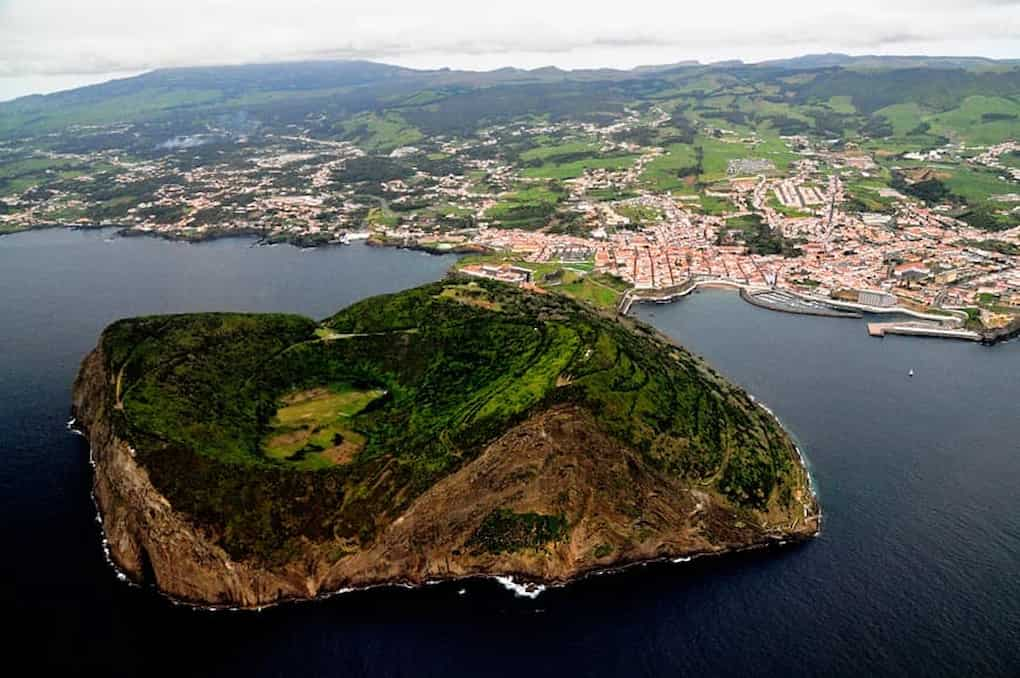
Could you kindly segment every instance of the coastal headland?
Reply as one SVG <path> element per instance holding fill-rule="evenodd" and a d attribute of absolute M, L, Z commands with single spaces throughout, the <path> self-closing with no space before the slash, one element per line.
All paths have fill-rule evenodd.
<path fill-rule="evenodd" d="M 95 465 L 94 489 L 111 558 L 125 575 L 182 602 L 221 607 L 254 607 L 383 584 L 411 584 L 478 576 L 509 577 L 523 583 L 556 584 L 641 562 L 724 553 L 807 539 L 819 531 L 820 511 L 798 450 L 773 415 L 701 362 L 642 323 L 601 314 L 563 296 L 522 290 L 497 282 L 456 276 L 439 283 L 361 302 L 322 322 L 286 315 L 208 314 L 138 318 L 112 324 L 83 364 L 74 389 L 74 417 L 89 441 Z"/>

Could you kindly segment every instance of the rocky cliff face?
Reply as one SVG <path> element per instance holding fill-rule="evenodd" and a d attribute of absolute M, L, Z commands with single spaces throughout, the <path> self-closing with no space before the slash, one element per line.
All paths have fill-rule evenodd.
<path fill-rule="evenodd" d="M 350 548 L 342 542 L 308 543 L 284 565 L 271 568 L 234 560 L 205 533 L 172 507 L 153 485 L 128 441 L 118 438 L 111 424 L 116 376 L 108 373 L 101 347 L 86 357 L 74 387 L 74 415 L 87 435 L 95 467 L 94 491 L 113 562 L 134 581 L 153 585 L 171 598 L 195 604 L 251 608 L 290 599 L 305 599 L 344 589 L 391 583 L 411 583 L 474 576 L 510 575 L 538 583 L 562 583 L 590 572 L 649 560 L 728 552 L 809 538 L 818 532 L 818 506 L 804 483 L 789 514 L 750 521 L 709 490 L 688 487 L 650 467 L 643 458 L 601 433 L 589 413 L 572 406 L 551 409 L 509 430 L 467 465 L 423 494 L 366 548 Z M 508 506 L 515 511 L 563 515 L 570 526 L 568 535 L 544 548 L 495 553 L 471 548 L 471 539 L 491 511 Z"/>
<path fill-rule="evenodd" d="M 147 472 L 137 461 L 130 444 L 115 434 L 108 415 L 114 405 L 113 390 L 116 376 L 107 373 L 103 353 L 97 348 L 84 360 L 73 390 L 73 414 L 88 439 L 95 468 L 94 489 L 112 561 L 135 582 L 152 584 L 172 598 L 197 603 L 245 607 L 256 606 L 282 599 L 314 596 L 318 591 L 314 581 L 308 581 L 303 570 L 273 572 L 232 561 L 227 554 L 194 528 L 185 517 L 177 513 L 151 483 Z"/>

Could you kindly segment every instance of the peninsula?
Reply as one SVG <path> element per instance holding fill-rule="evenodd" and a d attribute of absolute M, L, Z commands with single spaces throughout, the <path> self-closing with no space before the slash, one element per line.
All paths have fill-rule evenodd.
<path fill-rule="evenodd" d="M 797 448 L 770 413 L 687 351 L 632 319 L 611 317 L 563 295 L 455 274 L 442 282 L 360 302 L 321 322 L 281 314 L 194 314 L 126 319 L 109 326 L 83 364 L 74 387 L 73 414 L 88 439 L 95 467 L 94 490 L 112 560 L 127 576 L 184 603 L 247 608 L 382 584 L 412 584 L 479 576 L 511 577 L 522 583 L 561 584 L 593 572 L 654 560 L 724 553 L 810 538 L 819 531 L 819 509 Z"/>

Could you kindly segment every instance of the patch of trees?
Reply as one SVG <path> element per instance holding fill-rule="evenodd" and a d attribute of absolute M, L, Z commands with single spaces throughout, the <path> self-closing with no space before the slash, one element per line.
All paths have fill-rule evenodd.
<path fill-rule="evenodd" d="M 1016 223 L 1012 223 L 1007 219 L 1002 219 L 998 217 L 990 210 L 984 207 L 975 207 L 959 217 L 959 218 L 975 228 L 987 231 L 994 232 L 1007 230 L 1017 225 Z"/>
<path fill-rule="evenodd" d="M 885 117 L 873 115 L 869 118 L 862 131 L 866 135 L 872 138 L 886 138 L 894 135 L 894 127 Z"/>
<path fill-rule="evenodd" d="M 169 205 L 152 205 L 146 208 L 142 208 L 138 210 L 138 216 L 145 218 L 150 218 L 160 223 L 171 223 L 180 220 L 187 213 L 187 209 L 181 204 L 176 203 Z M 215 221 L 207 221 L 203 223 L 215 223 Z"/>
<path fill-rule="evenodd" d="M 442 228 L 452 230 L 470 229 L 476 227 L 476 220 L 474 215 L 442 215 L 437 218 L 437 222 Z"/>
<path fill-rule="evenodd" d="M 546 230 L 548 233 L 578 236 L 587 236 L 590 229 L 587 226 L 582 215 L 576 212 L 568 210 L 560 210 L 555 212 Z"/>
<path fill-rule="evenodd" d="M 495 553 L 510 552 L 539 547 L 562 538 L 566 535 L 568 524 L 565 515 L 549 515 L 534 513 L 516 513 L 508 509 L 497 509 L 487 516 L 466 544 L 470 548 L 483 552 Z"/>
<path fill-rule="evenodd" d="M 476 145 L 462 151 L 461 155 L 469 159 L 482 160 L 490 160 L 500 158 L 502 149 L 499 144 L 493 144 L 489 145 Z"/>
<path fill-rule="evenodd" d="M 696 183 L 700 183 L 700 178 L 704 172 L 703 164 L 704 158 L 704 150 L 703 146 L 699 145 L 694 147 L 695 159 L 695 164 L 690 166 L 679 168 L 677 171 L 678 178 L 683 179 L 690 177 L 694 177 Z"/>
<path fill-rule="evenodd" d="M 367 156 L 347 160 L 343 168 L 333 172 L 333 178 L 340 183 L 352 183 L 369 182 L 380 183 L 400 179 L 406 179 L 413 175 L 413 171 L 409 166 L 389 158 Z"/>
<path fill-rule="evenodd" d="M 710 110 L 702 113 L 702 117 L 706 119 L 720 119 L 735 125 L 745 125 L 749 123 L 749 117 L 747 113 L 737 110 Z"/>
<path fill-rule="evenodd" d="M 902 173 L 894 171 L 890 183 L 891 187 L 901 192 L 919 199 L 929 205 L 937 204 L 948 201 L 959 201 L 958 197 L 954 196 L 949 188 L 940 180 L 936 178 L 932 178 L 912 183 L 908 182 Z"/>
<path fill-rule="evenodd" d="M 195 226 L 210 225 L 215 225 L 227 219 L 232 215 L 229 211 L 225 210 L 221 207 L 211 207 L 199 210 L 193 215 L 191 225 Z"/>
<path fill-rule="evenodd" d="M 850 126 L 851 127 L 854 116 L 846 113 L 840 113 L 826 109 L 813 109 L 807 111 L 807 115 L 814 119 L 814 132 L 821 136 L 825 136 L 842 137 Z"/>
<path fill-rule="evenodd" d="M 669 125 L 671 139 L 669 143 L 675 143 L 690 144 L 694 143 L 697 132 L 696 128 L 687 117 L 676 113 L 670 120 Z"/>
<path fill-rule="evenodd" d="M 649 127 L 635 127 L 618 132 L 613 135 L 613 140 L 619 143 L 631 143 L 643 146 L 650 146 L 655 145 L 658 137 L 657 130 Z"/>
<path fill-rule="evenodd" d="M 100 202 L 114 200 L 118 198 L 144 196 L 151 195 L 162 187 L 170 185 L 179 185 L 183 184 L 183 178 L 175 174 L 170 174 L 163 178 L 147 179 L 129 183 L 105 182 L 96 182 L 82 185 L 82 190 L 91 200 Z"/>
<path fill-rule="evenodd" d="M 737 237 L 746 245 L 752 254 L 765 255 L 780 255 L 788 257 L 800 256 L 801 252 L 794 242 L 787 240 L 779 231 L 772 229 L 759 214 L 750 214 L 739 218 L 731 219 L 727 222 L 728 231 L 738 231 Z M 719 231 L 719 244 L 724 244 L 728 235 L 727 231 Z"/>
<path fill-rule="evenodd" d="M 542 201 L 529 201 L 531 202 L 513 203 L 502 206 L 498 205 L 489 210 L 489 216 L 502 222 L 506 225 L 513 222 L 522 222 L 526 221 L 535 222 L 531 225 L 537 228 L 543 226 L 555 212 L 556 208 L 554 203 Z"/>
<path fill-rule="evenodd" d="M 987 239 L 978 241 L 968 241 L 968 245 L 976 248 L 1009 256 L 1020 256 L 1020 246 L 1010 242 L 999 240 Z"/>
<path fill-rule="evenodd" d="M 463 167 L 459 160 L 455 158 L 441 158 L 431 159 L 425 156 L 414 158 L 414 166 L 421 171 L 436 176 L 459 175 L 463 174 Z"/>
<path fill-rule="evenodd" d="M 916 135 L 924 135 L 928 133 L 931 129 L 931 125 L 928 121 L 923 121 L 914 128 L 907 134 L 912 136 Z"/>
<path fill-rule="evenodd" d="M 129 150 L 134 148 L 138 142 L 137 136 L 129 132 L 115 131 L 117 132 L 103 132 L 92 134 L 69 134 L 61 135 L 53 145 L 52 149 L 60 153 L 89 154 L 107 150 L 120 149 Z M 156 146 L 154 142 L 146 145 L 150 147 Z"/>
<path fill-rule="evenodd" d="M 239 165 L 247 162 L 247 157 L 243 157 L 241 149 L 234 142 L 212 142 L 179 150 L 173 152 L 178 169 L 185 171 L 211 165 L 228 163 L 232 162 Z"/>
<path fill-rule="evenodd" d="M 878 70 L 865 72 L 841 69 L 827 70 L 824 76 L 795 86 L 798 100 L 803 103 L 813 100 L 829 100 L 832 96 L 850 95 L 856 108 L 866 114 L 871 114 L 887 106 L 900 103 L 916 103 L 927 108 L 944 111 L 958 106 L 963 99 L 971 95 L 1010 96 L 1020 93 L 1020 69 L 991 73 L 979 73 L 957 68 L 906 68 L 902 69 Z"/>
<path fill-rule="evenodd" d="M 778 115 L 764 116 L 760 119 L 764 122 L 768 122 L 782 136 L 792 136 L 806 134 L 811 128 L 805 121 L 785 115 L 777 114 Z"/>
<path fill-rule="evenodd" d="M 51 187 L 38 185 L 23 191 L 22 198 L 29 202 L 43 202 L 49 199 L 55 195 L 55 192 Z M 0 188 L 3 188 L 3 184 L 0 184 Z"/>
<path fill-rule="evenodd" d="M 222 198 L 221 202 L 225 206 L 229 205 L 234 206 L 245 206 L 255 202 L 255 194 L 248 192 L 242 193 L 232 193 Z"/>
<path fill-rule="evenodd" d="M 539 167 L 548 164 L 556 165 L 561 164 L 565 164 L 598 157 L 597 153 L 593 151 L 576 151 L 574 152 L 566 152 L 529 160 L 522 163 L 523 167 Z"/>
<path fill-rule="evenodd" d="M 433 201 L 425 197 L 419 198 L 413 197 L 407 200 L 395 201 L 389 203 L 389 208 L 395 212 L 409 212 L 431 206 Z"/>
<path fill-rule="evenodd" d="M 607 126 L 612 124 L 618 120 L 618 116 L 611 113 L 599 112 L 583 113 L 583 112 L 576 115 L 575 119 L 580 122 L 584 123 L 588 123 L 601 126 Z"/>

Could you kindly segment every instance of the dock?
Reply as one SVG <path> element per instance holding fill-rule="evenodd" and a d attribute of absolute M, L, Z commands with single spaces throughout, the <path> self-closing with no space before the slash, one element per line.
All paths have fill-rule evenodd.
<path fill-rule="evenodd" d="M 980 341 L 983 337 L 978 333 L 967 330 L 950 328 L 932 324 L 907 321 L 909 322 L 888 322 L 882 323 L 874 322 L 867 324 L 869 336 L 880 338 L 889 335 L 916 336 L 955 339 L 973 341 Z"/>

